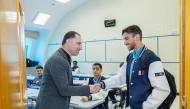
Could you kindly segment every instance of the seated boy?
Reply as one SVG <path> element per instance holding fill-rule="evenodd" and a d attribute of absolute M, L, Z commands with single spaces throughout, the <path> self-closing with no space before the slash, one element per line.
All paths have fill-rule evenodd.
<path fill-rule="evenodd" d="M 83 96 L 81 100 L 81 101 L 85 102 L 95 100 L 101 99 L 105 99 L 104 106 L 105 109 L 109 109 L 108 106 L 108 99 L 107 94 L 109 93 L 105 90 L 103 90 L 101 89 L 98 93 L 94 94 L 90 94 L 87 98 L 87 96 Z M 91 85 L 97 84 L 101 81 L 106 79 L 105 77 L 101 76 L 102 69 L 102 65 L 99 63 L 94 63 L 93 66 L 93 71 L 94 77 L 89 78 L 89 80 L 88 84 Z M 102 109 L 102 105 L 101 104 L 97 106 L 92 109 Z"/>
<path fill-rule="evenodd" d="M 38 76 L 35 77 L 33 81 L 33 82 L 30 87 L 36 86 L 40 86 L 42 79 L 43 67 L 41 66 L 40 66 L 36 67 L 36 68 Z"/>
<path fill-rule="evenodd" d="M 78 62 L 77 61 L 73 61 L 73 65 L 72 70 L 74 72 L 79 72 L 80 70 L 78 66 L 77 65 Z M 76 71 L 77 70 L 79 71 Z"/>

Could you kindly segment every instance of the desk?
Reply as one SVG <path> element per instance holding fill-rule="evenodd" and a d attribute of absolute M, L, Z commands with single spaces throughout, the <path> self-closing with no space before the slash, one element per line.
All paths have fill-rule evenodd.
<path fill-rule="evenodd" d="M 73 84 L 76 85 L 82 85 L 87 81 L 83 80 L 73 80 Z M 27 80 L 28 88 L 31 84 L 29 83 L 33 83 L 30 81 L 34 81 L 32 80 L 36 77 L 34 76 L 27 76 Z"/>
<path fill-rule="evenodd" d="M 27 80 L 32 80 L 37 76 L 27 76 Z"/>
<path fill-rule="evenodd" d="M 86 78 L 94 77 L 94 75 L 92 74 L 79 74 L 73 73 L 73 75 L 72 73 L 73 77 L 84 77 L 86 81 Z M 105 75 L 101 75 L 103 76 L 107 78 L 109 78 L 113 76 Z"/>
<path fill-rule="evenodd" d="M 72 96 L 71 99 L 70 103 L 70 107 L 74 108 L 85 109 L 89 109 L 94 107 L 98 105 L 103 103 L 104 101 L 105 103 L 105 99 L 93 101 L 83 102 L 79 100 L 83 97 L 79 96 Z"/>
<path fill-rule="evenodd" d="M 80 85 L 80 86 L 84 84 L 84 83 L 88 81 L 82 80 L 73 80 L 73 85 Z"/>
<path fill-rule="evenodd" d="M 36 100 L 39 92 L 39 90 L 35 89 L 27 88 L 28 98 L 34 100 Z"/>
<path fill-rule="evenodd" d="M 83 77 L 87 78 L 94 77 L 94 75 L 92 74 L 79 74 L 73 73 L 73 75 L 72 73 L 73 77 Z M 27 76 L 27 80 L 32 80 L 37 76 Z M 107 78 L 109 78 L 113 76 L 105 75 L 101 75 L 103 76 Z"/>
<path fill-rule="evenodd" d="M 85 102 L 80 101 L 82 97 L 80 96 L 71 96 L 70 105 L 70 107 L 74 108 L 85 109 L 89 109 L 94 107 L 98 105 L 103 103 L 105 100 L 105 99 L 93 101 Z M 39 90 L 35 89 L 27 88 L 28 94 L 28 98 L 35 100 L 36 100 L 39 92 Z"/>
<path fill-rule="evenodd" d="M 82 77 L 89 78 L 95 76 L 91 74 L 79 74 L 73 73 L 73 75 L 72 73 L 73 77 Z"/>
<path fill-rule="evenodd" d="M 79 74 L 73 73 L 73 75 L 72 73 L 73 77 L 82 77 L 87 78 L 94 77 L 94 75 L 92 74 Z M 37 76 L 27 76 L 27 80 L 32 80 Z M 113 76 L 105 75 L 101 75 L 103 76 L 107 78 L 109 78 Z"/>

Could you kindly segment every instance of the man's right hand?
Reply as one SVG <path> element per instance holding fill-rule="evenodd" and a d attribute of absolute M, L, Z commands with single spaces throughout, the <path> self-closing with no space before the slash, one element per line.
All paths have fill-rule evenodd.
<path fill-rule="evenodd" d="M 90 89 L 91 94 L 92 93 L 96 93 L 100 91 L 101 90 L 100 86 L 102 85 L 98 84 L 96 85 L 89 85 Z"/>

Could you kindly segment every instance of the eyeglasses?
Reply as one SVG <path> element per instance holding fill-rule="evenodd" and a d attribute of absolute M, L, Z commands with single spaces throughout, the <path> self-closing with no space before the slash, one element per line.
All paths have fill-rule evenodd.
<path fill-rule="evenodd" d="M 93 70 L 99 70 L 99 68 L 93 68 Z"/>

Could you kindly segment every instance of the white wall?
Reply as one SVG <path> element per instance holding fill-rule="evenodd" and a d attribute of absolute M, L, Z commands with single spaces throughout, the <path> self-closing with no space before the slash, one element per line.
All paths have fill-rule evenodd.
<path fill-rule="evenodd" d="M 32 52 L 30 52 L 33 39 L 34 38 L 26 37 L 25 38 L 25 45 L 28 46 L 28 50 L 26 51 L 27 53 L 26 58 L 30 58 L 30 53 Z"/>
<path fill-rule="evenodd" d="M 27 56 L 26 57 L 32 60 L 35 60 L 35 55 L 36 47 L 37 39 L 36 39 L 30 37 L 26 37 L 25 40 L 25 45 L 29 46 L 28 47 Z"/>
<path fill-rule="evenodd" d="M 39 31 L 39 37 L 36 39 L 34 39 L 26 38 L 26 44 L 24 45 L 29 45 L 29 51 L 28 49 L 29 54 L 29 58 L 31 59 L 39 62 L 39 65 L 43 66 L 46 60 L 47 49 L 48 45 L 47 47 L 51 34 L 52 34 L 52 31 L 47 29 L 36 28 L 32 27 L 25 26 L 25 30 L 38 31 Z"/>
<path fill-rule="evenodd" d="M 89 0 L 83 4 L 69 13 L 62 19 L 53 32 L 50 39 L 49 44 L 56 44 L 58 45 L 49 45 L 47 51 L 47 60 L 54 51 L 62 45 L 56 43 L 61 43 L 61 42 L 65 33 L 69 31 L 77 31 L 82 37 L 83 41 L 92 41 L 92 37 L 96 36 L 100 40 L 107 40 L 111 39 L 114 34 L 118 34 L 118 38 L 122 38 L 121 33 L 122 29 L 123 29 L 130 25 L 135 24 L 140 26 L 145 36 L 157 36 L 168 35 L 171 29 L 175 29 L 179 30 L 179 0 Z M 103 65 L 103 74 L 116 73 L 119 66 L 119 62 L 124 61 L 128 53 L 128 52 L 122 41 L 119 42 L 119 46 L 117 41 L 107 43 L 106 54 L 107 62 L 103 60 L 105 60 L 104 50 L 105 50 L 103 42 L 93 42 L 83 43 L 83 46 L 87 45 L 78 57 L 73 57 L 73 60 L 77 59 L 84 62 L 79 62 L 78 64 L 82 72 L 91 73 L 92 64 L 97 60 Z M 162 61 L 170 61 L 174 62 L 179 61 L 179 37 L 174 38 L 172 37 L 170 38 L 164 38 L 159 41 L 159 48 L 157 45 L 157 40 L 153 39 L 143 39 L 143 42 L 150 48 L 157 53 L 157 46 L 161 52 L 159 52 L 159 55 L 162 59 Z M 104 19 L 116 19 L 116 26 L 107 28 L 104 27 Z M 177 64 L 172 64 L 168 65 L 164 64 L 177 78 L 179 81 L 179 69 L 172 70 L 173 66 L 180 66 Z M 116 61 L 118 63 L 113 63 Z"/>
<path fill-rule="evenodd" d="M 162 0 L 126 0 L 89 0 L 82 5 L 69 13 L 64 17 L 55 30 L 52 35 L 51 39 L 49 43 L 56 43 L 57 40 L 61 41 L 65 33 L 69 31 L 74 30 L 80 33 L 83 39 L 83 41 L 87 41 L 92 40 L 92 36 L 97 36 L 99 40 L 106 39 L 111 39 L 113 34 L 118 34 L 120 38 L 121 36 L 121 30 L 130 25 L 135 24 L 139 25 L 144 32 L 145 32 L 147 36 L 163 35 L 167 35 L 169 33 L 169 29 L 174 28 L 179 28 L 179 0 L 166 0 L 168 1 Z M 110 19 L 116 19 L 116 25 L 115 27 L 107 28 L 104 27 L 104 22 L 105 18 Z"/>
<path fill-rule="evenodd" d="M 49 34 L 50 36 L 50 30 L 42 30 L 41 32 L 40 30 L 39 37 L 38 38 L 36 47 L 35 60 L 38 60 L 39 61 L 39 65 L 43 66 L 45 62 L 45 57 L 43 56 L 46 56 L 46 51 L 48 40 L 47 42 L 48 38 Z"/>

